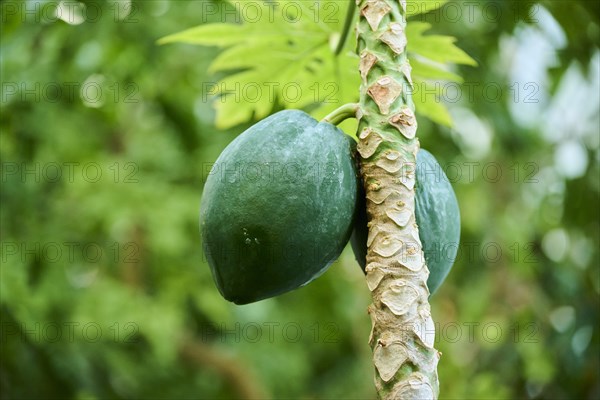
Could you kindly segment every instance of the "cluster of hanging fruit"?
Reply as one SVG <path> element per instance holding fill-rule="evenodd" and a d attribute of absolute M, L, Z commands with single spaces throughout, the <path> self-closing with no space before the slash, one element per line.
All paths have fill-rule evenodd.
<path fill-rule="evenodd" d="M 218 158 L 205 184 L 200 211 L 200 224 L 204 251 L 218 289 L 224 298 L 237 304 L 246 304 L 282 294 L 307 284 L 322 274 L 339 256 L 349 240 L 358 263 L 365 271 L 368 235 L 367 218 L 364 193 L 359 176 L 355 142 L 333 124 L 317 121 L 302 111 L 286 109 L 255 124 L 231 142 Z M 460 233 L 460 216 L 456 197 L 448 179 L 433 156 L 424 149 L 417 154 L 416 177 L 416 218 L 426 263 L 430 271 L 427 283 L 430 293 L 435 292 L 447 275 L 455 259 Z"/>

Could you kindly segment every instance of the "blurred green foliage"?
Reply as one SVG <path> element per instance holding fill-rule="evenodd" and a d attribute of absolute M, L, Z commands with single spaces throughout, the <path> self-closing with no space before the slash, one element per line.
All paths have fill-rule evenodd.
<path fill-rule="evenodd" d="M 203 183 L 218 153 L 250 123 L 221 132 L 214 127 L 215 113 L 205 86 L 219 78 L 206 72 L 218 49 L 185 45 L 156 46 L 156 39 L 202 23 L 223 21 L 224 3 L 215 1 L 61 2 L 6 2 L 1 2 L 1 155 L 0 396 L 4 398 L 238 398 L 251 395 L 275 398 L 375 398 L 368 340 L 370 325 L 366 310 L 370 298 L 362 273 L 348 249 L 326 274 L 306 287 L 280 297 L 241 307 L 229 304 L 219 296 L 201 251 L 197 217 Z M 449 130 L 421 120 L 419 133 L 422 145 L 436 155 L 453 182 L 462 210 L 463 235 L 458 260 L 446 283 L 432 299 L 437 347 L 444 353 L 439 365 L 442 398 L 600 398 L 599 269 L 599 50 L 600 14 L 597 2 L 482 2 L 447 3 L 442 9 L 417 18 L 430 22 L 436 32 L 456 36 L 459 43 L 480 65 L 457 70 L 464 79 L 459 100 L 449 86 L 444 93 L 457 126 Z"/>

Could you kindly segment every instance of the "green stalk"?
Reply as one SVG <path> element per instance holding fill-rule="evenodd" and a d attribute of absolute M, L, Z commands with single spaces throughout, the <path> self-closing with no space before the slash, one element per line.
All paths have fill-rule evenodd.
<path fill-rule="evenodd" d="M 335 56 L 339 55 L 343 49 L 345 45 L 354 17 L 356 9 L 355 4 L 355 0 L 349 0 L 349 2 L 346 16 L 340 39 L 337 45 L 335 52 L 334 51 Z"/>
<path fill-rule="evenodd" d="M 359 103 L 348 103 L 336 109 L 329 114 L 323 118 L 321 122 L 327 122 L 332 124 L 337 125 L 347 119 L 352 118 L 356 118 L 359 107 Z"/>
<path fill-rule="evenodd" d="M 358 51 L 361 77 L 358 137 L 358 151 L 361 157 L 361 174 L 366 193 L 369 228 L 366 276 L 368 286 L 372 293 L 373 303 L 368 310 L 372 320 L 372 330 L 369 342 L 373 351 L 376 388 L 381 399 L 437 399 L 439 389 L 437 366 L 440 354 L 433 346 L 435 333 L 428 300 L 429 293 L 426 283 L 429 273 L 425 262 L 415 219 L 415 162 L 419 144 L 416 134 L 417 127 L 411 93 L 410 66 L 407 59 L 405 30 L 406 20 L 405 0 L 357 0 L 360 14 L 357 24 Z"/>

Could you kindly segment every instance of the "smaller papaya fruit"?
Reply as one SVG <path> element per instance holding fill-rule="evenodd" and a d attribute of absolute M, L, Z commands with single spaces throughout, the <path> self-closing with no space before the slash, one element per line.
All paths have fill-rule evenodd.
<path fill-rule="evenodd" d="M 460 213 L 456 197 L 449 180 L 434 156 L 426 150 L 421 149 L 417 154 L 415 198 L 415 215 L 425 259 L 430 272 L 427 282 L 430 294 L 434 293 L 442 283 L 448 274 L 456 258 L 460 236 Z M 366 207 L 364 194 L 358 197 L 363 200 L 359 207 L 355 226 L 350 240 L 353 251 L 360 266 L 365 271 L 366 265 L 367 243 L 368 232 Z"/>
<path fill-rule="evenodd" d="M 200 225 L 204 251 L 217 287 L 224 298 L 238 304 L 245 304 L 274 296 L 303 286 L 323 273 L 339 256 L 350 237 L 358 204 L 358 174 L 354 158 L 355 142 L 332 124 L 318 122 L 307 114 L 296 110 L 285 110 L 277 113 L 255 124 L 231 142 L 219 156 L 206 182 L 201 202 Z"/>

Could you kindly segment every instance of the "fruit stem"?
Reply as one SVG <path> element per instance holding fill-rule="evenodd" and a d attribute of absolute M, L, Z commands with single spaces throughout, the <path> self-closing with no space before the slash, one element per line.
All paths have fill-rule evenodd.
<path fill-rule="evenodd" d="M 345 120 L 351 118 L 356 118 L 356 115 L 359 108 L 359 103 L 348 103 L 336 109 L 329 114 L 320 121 L 322 122 L 326 122 L 330 123 L 334 125 L 338 125 Z"/>
<path fill-rule="evenodd" d="M 345 20 L 344 25 L 341 32 L 341 36 L 334 53 L 336 57 L 340 54 L 344 47 L 351 27 L 353 22 L 355 11 L 356 11 L 355 0 L 349 0 L 349 3 Z"/>

